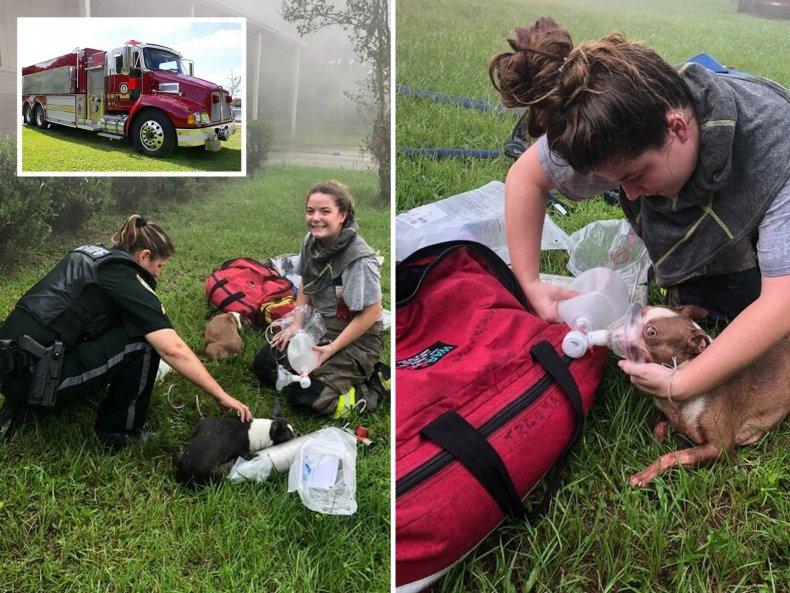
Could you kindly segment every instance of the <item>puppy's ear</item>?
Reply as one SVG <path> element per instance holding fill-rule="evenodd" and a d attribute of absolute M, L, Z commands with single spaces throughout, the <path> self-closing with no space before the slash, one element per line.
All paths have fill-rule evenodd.
<path fill-rule="evenodd" d="M 696 321 L 701 321 L 705 319 L 708 315 L 708 311 L 705 309 L 696 305 L 682 305 L 684 306 L 674 307 L 674 310 L 681 314 L 686 316 Z"/>
<path fill-rule="evenodd" d="M 696 330 L 691 337 L 689 345 L 691 352 L 696 355 L 702 352 L 710 343 L 708 336 L 704 332 L 700 330 Z"/>
<path fill-rule="evenodd" d="M 272 420 L 269 433 L 272 443 L 279 444 L 291 440 L 294 436 L 291 428 L 284 419 L 275 419 L 277 420 Z"/>

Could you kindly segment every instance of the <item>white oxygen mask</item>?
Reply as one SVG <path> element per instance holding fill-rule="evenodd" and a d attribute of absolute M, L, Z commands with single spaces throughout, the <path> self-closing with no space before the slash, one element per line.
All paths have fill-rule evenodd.
<path fill-rule="evenodd" d="M 605 330 L 597 330 L 590 332 L 587 336 L 590 345 L 606 345 L 616 356 L 640 363 L 646 361 L 639 346 L 642 324 L 641 315 L 642 305 L 638 303 L 631 303 L 628 307 L 624 316 L 612 324 Z"/>
<path fill-rule="evenodd" d="M 572 330 L 563 338 L 562 348 L 564 353 L 573 358 L 579 358 L 586 353 L 590 345 L 588 337 L 590 332 L 605 329 L 619 318 L 629 302 L 629 294 L 622 276 L 616 271 L 601 266 L 586 271 L 573 280 L 567 287 L 582 294 L 560 302 L 557 306 L 558 315 Z"/>
<path fill-rule="evenodd" d="M 310 334 L 303 330 L 298 330 L 291 338 L 287 347 L 287 356 L 290 366 L 299 376 L 299 383 L 304 388 L 309 387 L 311 383 L 309 375 L 318 365 L 319 353 L 313 349 L 316 345 L 316 341 Z"/>
<path fill-rule="evenodd" d="M 311 384 L 310 373 L 318 367 L 319 353 L 314 350 L 318 340 L 326 331 L 322 318 L 310 305 L 301 305 L 282 319 L 271 324 L 283 330 L 290 327 L 294 322 L 298 328 L 289 339 L 286 352 L 289 365 L 296 374 L 292 373 L 282 365 L 278 365 L 276 382 L 275 386 L 278 392 L 291 383 L 299 383 L 302 388 L 308 388 Z"/>

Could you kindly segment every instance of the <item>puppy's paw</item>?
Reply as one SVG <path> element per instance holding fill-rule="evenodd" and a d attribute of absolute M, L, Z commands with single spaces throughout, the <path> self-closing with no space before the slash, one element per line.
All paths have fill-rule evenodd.
<path fill-rule="evenodd" d="M 656 478 L 660 474 L 660 470 L 653 464 L 643 470 L 631 476 L 629 480 L 630 486 L 635 487 L 646 488 L 652 480 Z"/>
<path fill-rule="evenodd" d="M 660 443 L 666 438 L 670 431 L 671 426 L 668 420 L 664 419 L 658 421 L 654 427 L 653 432 L 654 437 L 657 442 Z"/>

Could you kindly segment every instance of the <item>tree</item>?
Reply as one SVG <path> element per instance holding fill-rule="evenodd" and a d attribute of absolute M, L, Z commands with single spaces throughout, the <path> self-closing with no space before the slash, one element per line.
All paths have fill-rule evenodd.
<path fill-rule="evenodd" d="M 230 74 L 228 78 L 228 84 L 227 89 L 229 94 L 233 97 L 235 97 L 241 85 L 242 81 L 241 75 L 234 75 L 233 69 L 231 69 Z"/>
<path fill-rule="evenodd" d="M 326 0 L 282 0 L 283 19 L 297 26 L 298 33 L 302 36 L 312 33 L 329 26 L 337 25 L 347 31 L 355 53 L 360 59 L 372 66 L 371 70 L 360 92 L 351 95 L 362 117 L 372 127 L 364 141 L 365 149 L 370 152 L 377 165 L 379 180 L 379 199 L 389 204 L 390 192 L 390 38 L 388 0 L 345 0 L 345 6 L 338 7 Z"/>

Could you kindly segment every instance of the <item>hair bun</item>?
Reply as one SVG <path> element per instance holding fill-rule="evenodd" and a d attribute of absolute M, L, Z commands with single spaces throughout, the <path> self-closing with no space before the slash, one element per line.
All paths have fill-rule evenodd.
<path fill-rule="evenodd" d="M 135 226 L 136 228 L 140 228 L 147 225 L 147 220 L 141 216 L 135 220 Z"/>

